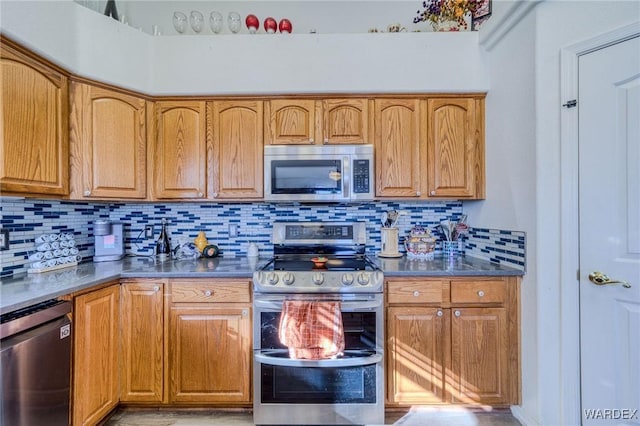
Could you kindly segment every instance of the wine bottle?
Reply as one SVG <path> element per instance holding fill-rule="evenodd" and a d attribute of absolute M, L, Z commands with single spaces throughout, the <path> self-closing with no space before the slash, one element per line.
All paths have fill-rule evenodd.
<path fill-rule="evenodd" d="M 156 255 L 160 261 L 169 260 L 171 252 L 171 246 L 170 241 L 167 230 L 167 221 L 163 217 L 161 232 L 156 244 Z"/>

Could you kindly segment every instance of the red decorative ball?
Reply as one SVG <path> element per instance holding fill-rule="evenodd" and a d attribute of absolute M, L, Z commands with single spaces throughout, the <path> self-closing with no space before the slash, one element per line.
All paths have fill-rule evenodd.
<path fill-rule="evenodd" d="M 259 26 L 259 20 L 256 15 L 250 14 L 246 16 L 245 22 L 247 27 L 250 33 L 254 33 L 258 30 Z"/>
<path fill-rule="evenodd" d="M 279 31 L 282 33 L 291 33 L 292 31 L 292 25 L 290 21 L 287 19 L 285 18 L 281 20 L 279 24 Z"/>
<path fill-rule="evenodd" d="M 271 17 L 269 17 L 265 19 L 264 24 L 264 28 L 267 33 L 271 34 L 276 32 L 277 28 L 277 23 L 275 19 Z"/>

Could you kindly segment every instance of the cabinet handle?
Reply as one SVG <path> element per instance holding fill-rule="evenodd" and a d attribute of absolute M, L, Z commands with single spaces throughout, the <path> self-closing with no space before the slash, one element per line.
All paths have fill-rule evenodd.
<path fill-rule="evenodd" d="M 416 196 L 419 196 L 417 197 L 421 196 L 421 191 L 416 191 Z"/>
<path fill-rule="evenodd" d="M 413 294 L 414 297 L 418 297 L 420 296 L 420 292 L 418 291 L 414 291 Z"/>
<path fill-rule="evenodd" d="M 461 312 L 459 310 L 455 310 L 457 311 L 454 311 L 454 315 L 457 317 L 460 317 L 461 316 Z"/>
<path fill-rule="evenodd" d="M 309 142 L 310 144 L 314 144 L 315 142 L 313 138 L 309 138 Z"/>
<path fill-rule="evenodd" d="M 158 285 L 156 285 L 153 287 L 153 291 L 155 292 L 158 292 L 160 288 Z"/>
<path fill-rule="evenodd" d="M 443 312 L 442 310 L 438 310 L 436 315 L 439 317 L 442 317 L 443 316 Z"/>
<path fill-rule="evenodd" d="M 91 191 L 89 190 L 85 190 L 83 195 L 85 196 L 89 196 L 91 195 Z"/>
<path fill-rule="evenodd" d="M 204 294 L 206 297 L 210 297 L 212 295 L 212 291 L 210 290 L 206 290 L 204 293 Z"/>
<path fill-rule="evenodd" d="M 248 311 L 247 309 L 243 309 L 241 313 L 242 317 L 247 317 L 248 315 Z"/>
<path fill-rule="evenodd" d="M 434 190 L 433 189 L 430 193 L 431 196 L 435 196 L 436 195 L 436 191 Z"/>
<path fill-rule="evenodd" d="M 479 297 L 483 297 L 485 294 L 486 293 L 482 290 L 479 290 L 477 293 L 477 294 Z"/>

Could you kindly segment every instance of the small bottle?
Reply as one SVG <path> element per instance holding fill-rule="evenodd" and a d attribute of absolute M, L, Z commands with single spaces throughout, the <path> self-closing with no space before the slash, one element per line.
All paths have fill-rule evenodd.
<path fill-rule="evenodd" d="M 167 230 L 167 221 L 163 217 L 162 222 L 162 226 L 160 235 L 156 243 L 156 254 L 159 260 L 162 261 L 169 260 L 171 252 L 171 246 Z"/>

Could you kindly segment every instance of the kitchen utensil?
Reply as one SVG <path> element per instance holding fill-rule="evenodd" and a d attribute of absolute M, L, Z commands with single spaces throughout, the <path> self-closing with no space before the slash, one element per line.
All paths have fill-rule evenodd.
<path fill-rule="evenodd" d="M 388 221 L 388 216 L 387 212 L 383 212 L 381 216 L 381 222 L 383 227 L 388 227 L 387 223 Z"/>

